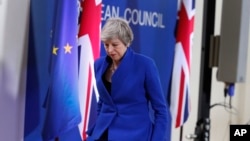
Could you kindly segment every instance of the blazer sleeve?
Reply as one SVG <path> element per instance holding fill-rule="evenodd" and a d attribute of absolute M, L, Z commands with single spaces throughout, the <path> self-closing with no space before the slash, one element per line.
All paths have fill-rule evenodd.
<path fill-rule="evenodd" d="M 97 59 L 94 63 L 94 68 L 95 76 L 96 78 L 97 71 L 101 69 L 101 59 Z M 101 110 L 102 104 L 103 103 L 100 97 L 99 98 L 99 99 L 97 103 L 97 116 L 98 116 Z"/>
<path fill-rule="evenodd" d="M 162 89 L 160 80 L 159 73 L 155 64 L 153 60 L 149 60 L 147 64 L 146 72 L 146 76 L 145 81 L 146 91 L 152 106 L 152 108 L 154 112 L 154 128 L 152 136 L 152 141 L 166 141 L 167 139 L 166 134 L 167 136 L 167 126 L 172 124 L 170 124 L 166 123 L 172 121 L 167 119 L 170 118 L 170 113 L 169 108 L 167 105 L 166 98 L 164 94 Z"/>

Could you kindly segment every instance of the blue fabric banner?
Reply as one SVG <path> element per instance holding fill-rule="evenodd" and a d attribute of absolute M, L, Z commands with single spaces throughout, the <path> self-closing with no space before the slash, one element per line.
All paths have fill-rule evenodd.
<path fill-rule="evenodd" d="M 50 53 L 50 67 L 49 65 L 50 80 L 49 84 L 48 91 L 45 103 L 46 112 L 45 121 L 43 129 L 43 139 L 46 140 L 55 139 L 74 128 L 77 127 L 81 120 L 80 108 L 78 96 L 78 55 L 77 40 L 76 36 L 78 32 L 78 5 L 77 0 L 55 0 L 56 4 L 54 8 L 55 12 L 54 13 L 52 31 L 52 41 L 49 47 Z"/>
<path fill-rule="evenodd" d="M 80 136 L 78 130 L 76 130 L 81 119 L 78 95 L 78 56 L 77 43 L 78 21 L 78 0 L 57 0 L 53 1 L 47 0 L 44 1 L 32 0 L 30 7 L 30 23 L 28 60 L 26 101 L 25 114 L 25 125 L 24 140 L 27 141 L 45 141 L 54 140 L 58 137 L 63 137 L 59 141 L 68 140 L 68 136 L 73 135 L 79 140 Z"/>

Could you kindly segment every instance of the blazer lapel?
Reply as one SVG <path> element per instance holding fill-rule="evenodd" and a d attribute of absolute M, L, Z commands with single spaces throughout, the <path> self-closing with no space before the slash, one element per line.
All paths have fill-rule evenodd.
<path fill-rule="evenodd" d="M 98 77 L 99 87 L 102 87 L 98 90 L 101 90 L 98 92 L 102 93 L 103 97 L 107 98 L 107 99 L 110 103 L 114 104 L 110 94 L 109 93 L 106 88 L 103 82 L 102 77 L 102 76 L 105 72 L 109 65 L 111 60 L 109 60 L 111 59 L 106 57 L 106 59 L 104 59 L 104 60 L 101 67 L 102 69 L 101 68 L 101 73 L 99 74 L 100 76 Z"/>
<path fill-rule="evenodd" d="M 111 92 L 116 93 L 121 88 L 124 83 L 126 83 L 125 81 L 121 81 L 123 80 L 127 77 L 127 73 L 129 73 L 131 69 L 131 63 L 133 60 L 133 51 L 129 48 L 128 48 L 119 66 L 115 72 L 112 77 L 112 86 L 114 87 L 111 87 Z"/>

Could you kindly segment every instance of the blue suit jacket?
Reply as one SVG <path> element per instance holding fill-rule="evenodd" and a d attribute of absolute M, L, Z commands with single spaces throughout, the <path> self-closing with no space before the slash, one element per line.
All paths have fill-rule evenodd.
<path fill-rule="evenodd" d="M 98 117 L 95 126 L 87 132 L 89 136 L 89 141 L 98 139 L 108 127 L 109 133 L 109 140 L 114 141 L 166 141 L 167 123 L 171 121 L 167 118 L 171 117 L 166 102 L 166 98 L 163 93 L 157 69 L 153 60 L 145 56 L 135 53 L 132 49 L 128 48 L 118 68 L 112 77 L 111 95 L 107 91 L 102 80 L 103 75 L 111 62 L 111 60 L 108 56 L 102 57 L 95 61 L 95 72 L 98 91 L 100 96 L 98 104 Z M 150 104 L 154 110 L 153 119 L 150 117 Z"/>

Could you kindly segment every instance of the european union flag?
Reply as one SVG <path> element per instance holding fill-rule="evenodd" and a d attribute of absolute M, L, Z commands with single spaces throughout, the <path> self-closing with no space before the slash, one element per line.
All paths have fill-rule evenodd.
<path fill-rule="evenodd" d="M 78 97 L 78 56 L 77 48 L 78 14 L 78 0 L 56 0 L 53 25 L 53 28 L 51 32 L 52 43 L 51 46 L 51 54 L 49 72 L 50 70 L 50 82 L 47 95 L 46 102 L 46 112 L 44 125 L 43 130 L 43 139 L 46 140 L 54 139 L 60 136 L 75 127 L 80 123 L 81 119 L 80 109 Z"/>

